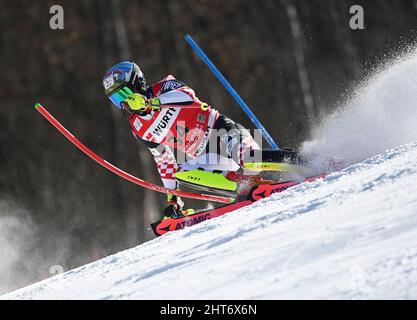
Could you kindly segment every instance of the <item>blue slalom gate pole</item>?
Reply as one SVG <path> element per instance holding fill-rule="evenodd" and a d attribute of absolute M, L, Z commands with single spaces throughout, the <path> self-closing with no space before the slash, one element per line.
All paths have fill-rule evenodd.
<path fill-rule="evenodd" d="M 207 56 L 189 34 L 185 35 L 186 40 L 194 50 L 206 64 L 223 85 L 228 91 L 243 110 L 247 115 L 255 126 L 261 131 L 264 137 L 273 149 L 279 149 L 277 144 L 270 135 L 252 111 L 221 73 Z"/>

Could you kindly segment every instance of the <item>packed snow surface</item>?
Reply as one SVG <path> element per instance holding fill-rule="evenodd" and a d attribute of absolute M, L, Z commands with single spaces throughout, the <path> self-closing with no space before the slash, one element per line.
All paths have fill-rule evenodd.
<path fill-rule="evenodd" d="M 223 216 L 180 231 L 176 231 L 133 248 L 2 296 L 3 299 L 282 299 L 358 299 L 417 298 L 417 142 L 394 148 L 314 182 L 301 184 L 249 206 Z"/>

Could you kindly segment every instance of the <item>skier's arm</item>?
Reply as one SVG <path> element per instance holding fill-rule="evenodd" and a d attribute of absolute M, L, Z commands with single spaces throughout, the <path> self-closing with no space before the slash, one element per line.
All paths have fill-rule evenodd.
<path fill-rule="evenodd" d="M 190 107 L 207 107 L 208 105 L 197 98 L 193 89 L 192 89 L 187 86 L 183 86 L 183 87 L 169 91 L 165 93 L 158 95 L 157 98 L 161 105 L 179 105 L 185 108 Z"/>
<path fill-rule="evenodd" d="M 138 93 L 133 93 L 127 97 L 125 103 L 127 104 L 125 106 L 133 112 L 138 111 L 158 111 L 162 105 L 172 106 L 177 105 L 183 108 L 191 107 L 194 108 L 208 108 L 208 104 L 201 101 L 196 97 L 194 90 L 183 84 L 182 86 L 165 92 L 157 95 L 157 97 L 152 98 L 148 98 Z"/>
<path fill-rule="evenodd" d="M 194 99 L 192 95 L 188 92 L 193 89 L 188 89 L 187 87 L 179 89 L 173 90 L 172 90 L 166 93 L 162 94 L 157 97 L 159 100 L 161 105 L 190 105 L 194 103 Z"/>

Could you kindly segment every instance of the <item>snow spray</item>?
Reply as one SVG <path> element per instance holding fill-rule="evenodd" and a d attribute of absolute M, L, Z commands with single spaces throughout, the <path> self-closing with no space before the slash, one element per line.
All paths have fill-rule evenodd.
<path fill-rule="evenodd" d="M 399 145 L 417 141 L 417 50 L 413 49 L 399 58 L 393 59 L 376 69 L 370 77 L 357 86 L 347 101 L 338 103 L 339 106 L 334 113 L 322 118 L 318 126 L 312 130 L 312 139 L 303 143 L 301 147 L 301 154 L 312 159 L 312 165 L 317 167 L 329 159 L 341 159 L 347 164 L 352 164 Z"/>

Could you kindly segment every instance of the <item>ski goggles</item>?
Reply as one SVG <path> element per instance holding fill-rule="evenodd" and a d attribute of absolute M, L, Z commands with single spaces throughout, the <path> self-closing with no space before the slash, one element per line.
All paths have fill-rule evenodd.
<path fill-rule="evenodd" d="M 133 91 L 129 88 L 126 86 L 120 89 L 112 94 L 108 97 L 110 100 L 117 108 L 122 109 L 123 109 L 123 107 L 122 103 L 126 100 L 129 95 L 133 93 Z"/>

